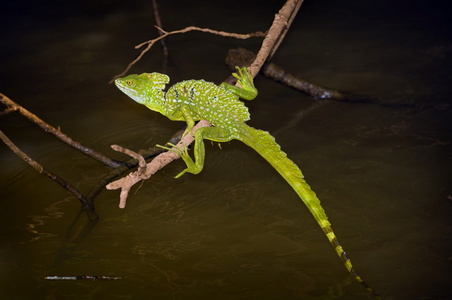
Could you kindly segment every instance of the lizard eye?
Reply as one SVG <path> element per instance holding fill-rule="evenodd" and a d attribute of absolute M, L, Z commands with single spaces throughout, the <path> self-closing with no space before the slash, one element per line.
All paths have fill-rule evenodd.
<path fill-rule="evenodd" d="M 131 80 L 127 81 L 127 85 L 129 85 L 129 86 L 133 84 L 133 82 L 134 81 Z"/>

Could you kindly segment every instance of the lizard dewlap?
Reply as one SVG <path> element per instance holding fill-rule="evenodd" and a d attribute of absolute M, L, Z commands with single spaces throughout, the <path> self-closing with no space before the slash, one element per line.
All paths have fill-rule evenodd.
<path fill-rule="evenodd" d="M 239 140 L 252 148 L 271 164 L 292 187 L 310 211 L 352 276 L 367 289 L 371 291 L 365 282 L 356 274 L 350 261 L 338 241 L 325 212 L 321 205 L 319 200 L 304 179 L 300 169 L 286 155 L 268 132 L 253 128 L 244 123 L 251 118 L 247 108 L 239 99 L 252 100 L 257 96 L 258 92 L 254 85 L 252 76 L 246 68 L 237 68 L 237 73 L 233 73 L 241 87 L 233 86 L 223 82 L 220 86 L 201 80 L 189 80 L 176 83 L 165 92 L 163 90 L 170 79 L 167 75 L 158 73 L 144 73 L 140 75 L 130 75 L 117 79 L 115 83 L 119 89 L 135 101 L 144 105 L 150 109 L 160 113 L 174 121 L 186 121 L 187 129 L 184 134 L 190 133 L 196 121 L 201 120 L 208 120 L 213 127 L 204 127 L 197 130 L 195 134 L 194 161 L 189 155 L 185 146 L 185 149 L 161 147 L 176 152 L 185 162 L 188 167 L 175 177 L 179 177 L 186 173 L 199 174 L 203 168 L 205 155 L 204 139 L 219 142 L 227 142 L 234 139 Z"/>

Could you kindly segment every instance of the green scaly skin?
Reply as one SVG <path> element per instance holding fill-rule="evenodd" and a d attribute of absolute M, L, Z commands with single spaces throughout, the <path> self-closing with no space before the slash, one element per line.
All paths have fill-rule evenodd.
<path fill-rule="evenodd" d="M 352 263 L 339 243 L 319 199 L 304 179 L 300 169 L 286 155 L 268 132 L 253 128 L 244 123 L 251 118 L 247 108 L 239 99 L 252 100 L 257 96 L 258 92 L 254 85 L 252 76 L 246 68 L 237 68 L 237 73 L 233 73 L 241 87 L 233 86 L 223 82 L 220 86 L 201 80 L 188 80 L 177 83 L 165 92 L 163 90 L 170 79 L 167 75 L 158 73 L 144 73 L 140 75 L 133 74 L 116 80 L 115 83 L 119 89 L 134 100 L 163 115 L 174 121 L 185 121 L 188 126 L 184 134 L 190 133 L 196 121 L 204 119 L 209 121 L 212 126 L 198 129 L 195 134 L 194 160 L 189 156 L 186 146 L 184 149 L 161 147 L 175 152 L 185 161 L 187 168 L 175 177 L 179 177 L 186 173 L 199 174 L 203 168 L 205 156 L 204 139 L 219 142 L 226 142 L 236 139 L 241 141 L 255 150 L 276 169 L 279 173 L 292 187 L 310 211 L 323 231 L 350 274 L 368 290 L 372 292 L 369 287 L 354 270 Z"/>

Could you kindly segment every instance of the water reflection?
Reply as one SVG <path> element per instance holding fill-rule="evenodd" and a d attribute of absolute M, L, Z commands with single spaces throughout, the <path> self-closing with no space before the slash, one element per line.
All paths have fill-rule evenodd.
<path fill-rule="evenodd" d="M 43 238 L 53 237 L 57 235 L 49 232 L 43 232 L 42 229 L 43 225 L 45 225 L 47 219 L 56 219 L 64 217 L 64 212 L 59 208 L 59 204 L 67 202 L 72 200 L 66 199 L 53 203 L 44 209 L 45 214 L 43 215 L 29 216 L 32 222 L 26 225 L 26 230 L 30 232 L 34 237 L 27 241 L 22 242 L 25 243 L 31 243 Z"/>

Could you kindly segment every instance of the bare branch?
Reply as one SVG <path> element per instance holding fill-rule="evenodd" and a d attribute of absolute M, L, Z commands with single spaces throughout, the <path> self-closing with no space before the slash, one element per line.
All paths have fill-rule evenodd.
<path fill-rule="evenodd" d="M 272 59 L 273 56 L 279 47 L 289 29 L 303 2 L 303 0 L 294 0 L 296 1 L 289 0 L 291 1 L 287 1 L 283 8 L 282 8 L 278 14 L 283 16 L 280 18 L 284 20 L 288 19 L 285 22 L 286 25 L 284 26 L 283 30 L 278 36 L 277 40 L 268 56 L 266 60 L 268 61 Z"/>
<path fill-rule="evenodd" d="M 86 198 L 90 201 L 94 202 L 94 198 L 104 189 L 106 185 L 129 170 L 133 168 L 139 164 L 135 158 L 132 158 L 122 164 L 124 165 L 114 169 L 107 174 L 102 177 L 95 187 L 94 187 L 87 193 Z M 139 151 L 139 155 L 143 156 L 144 159 L 149 159 L 156 156 L 162 152 L 167 151 L 160 148 L 154 147 L 146 149 L 142 149 Z M 179 142 L 184 131 L 185 130 L 180 130 L 172 136 L 168 142 L 175 144 Z"/>
<path fill-rule="evenodd" d="M 275 16 L 274 20 L 264 40 L 260 49 L 256 56 L 256 58 L 249 68 L 252 75 L 255 77 L 271 53 L 273 55 L 276 50 L 281 42 L 283 38 L 283 36 L 280 38 L 281 35 L 285 35 L 285 33 L 290 25 L 289 20 L 293 19 L 301 4 L 304 0 L 288 0 L 281 9 Z"/>
<path fill-rule="evenodd" d="M 159 170 L 173 161 L 180 158 L 179 155 L 171 151 L 167 151 L 158 155 L 151 162 L 144 166 L 140 166 L 137 171 L 131 173 L 126 176 L 107 185 L 106 188 L 109 190 L 121 189 L 120 197 L 120 201 L 119 208 L 125 208 L 128 195 L 132 186 L 142 180 L 148 179 Z M 181 139 L 181 141 L 175 146 L 179 147 L 183 147 L 190 144 L 194 141 L 194 137 L 188 134 Z M 205 127 L 210 127 L 210 122 L 203 120 L 199 122 L 193 127 L 192 131 L 194 134 L 198 128 Z M 139 155 L 131 151 L 131 152 L 137 155 Z M 128 151 L 127 154 L 131 154 Z"/>
<path fill-rule="evenodd" d="M 74 140 L 59 130 L 48 124 L 38 117 L 23 107 L 16 103 L 6 96 L 0 92 L 0 101 L 10 109 L 7 110 L 15 110 L 19 112 L 28 119 L 36 124 L 42 128 L 46 132 L 51 134 L 70 146 L 97 160 L 111 168 L 115 168 L 122 165 L 120 163 L 112 160 L 106 156 Z"/>

